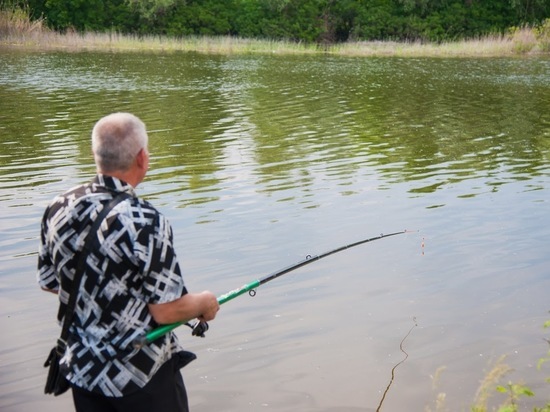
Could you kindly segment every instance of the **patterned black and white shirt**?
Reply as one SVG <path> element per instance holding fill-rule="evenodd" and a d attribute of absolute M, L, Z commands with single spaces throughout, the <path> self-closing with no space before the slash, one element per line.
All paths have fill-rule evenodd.
<path fill-rule="evenodd" d="M 79 186 L 55 198 L 46 210 L 42 221 L 37 276 L 40 287 L 58 291 L 62 309 L 66 305 L 79 255 L 92 223 L 102 209 L 117 192 L 126 192 L 132 196 L 114 207 L 102 223 L 98 233 L 100 248 L 86 257 L 86 269 L 83 273 L 67 350 L 61 362 L 61 367 L 73 385 L 108 396 L 119 397 L 130 393 L 144 386 L 164 363 L 181 349 L 175 335 L 170 333 L 140 349 L 135 349 L 132 344 L 135 338 L 158 326 L 149 313 L 147 305 L 172 301 L 187 293 L 174 249 L 172 229 L 165 217 L 148 202 L 136 197 L 132 187 L 119 179 L 99 174 L 91 183 Z"/>

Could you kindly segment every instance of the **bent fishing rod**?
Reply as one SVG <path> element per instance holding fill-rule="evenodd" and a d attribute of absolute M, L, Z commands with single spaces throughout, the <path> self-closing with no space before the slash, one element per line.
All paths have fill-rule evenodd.
<path fill-rule="evenodd" d="M 289 266 L 272 273 L 262 278 L 253 281 L 244 285 L 239 288 L 230 291 L 218 297 L 217 300 L 220 305 L 225 303 L 247 292 L 252 296 L 256 294 L 255 290 L 260 286 L 290 272 L 316 261 L 331 255 L 362 244 L 389 237 L 410 232 L 406 230 L 387 234 L 381 234 L 378 236 L 362 240 L 346 245 L 337 248 L 315 256 L 307 255 L 305 259 Z M 149 343 L 159 338 L 167 333 L 184 324 L 193 328 L 194 326 L 184 321 L 168 324 L 159 326 L 159 327 L 150 331 L 145 335 L 134 340 L 133 344 L 135 348 L 140 348 Z"/>

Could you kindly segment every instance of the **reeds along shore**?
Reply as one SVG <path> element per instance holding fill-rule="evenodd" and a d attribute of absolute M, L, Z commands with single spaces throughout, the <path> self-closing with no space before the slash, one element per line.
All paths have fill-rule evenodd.
<path fill-rule="evenodd" d="M 550 18 L 540 27 L 527 27 L 511 29 L 506 35 L 489 35 L 482 38 L 439 43 L 381 41 L 377 42 L 351 42 L 327 45 L 309 44 L 285 41 L 254 40 L 227 36 L 223 37 L 191 36 L 180 38 L 157 36 L 146 36 L 126 35 L 114 32 L 106 33 L 79 33 L 75 31 L 59 33 L 47 28 L 42 20 L 31 21 L 24 9 L 0 10 L 0 47 L 48 50 L 65 50 L 69 51 L 90 50 L 133 51 L 190 51 L 227 54 L 236 53 L 260 53 L 305 54 L 321 53 L 350 56 L 444 57 L 490 57 L 550 54 Z"/>

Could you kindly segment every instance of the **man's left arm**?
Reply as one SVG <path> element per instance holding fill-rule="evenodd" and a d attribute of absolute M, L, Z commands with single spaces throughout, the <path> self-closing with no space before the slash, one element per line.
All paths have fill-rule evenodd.
<path fill-rule="evenodd" d="M 59 292 L 59 284 L 52 261 L 51 256 L 48 250 L 46 242 L 47 235 L 47 222 L 48 210 L 45 211 L 41 226 L 40 241 L 38 253 L 37 278 L 37 281 L 42 290 L 56 294 Z"/>

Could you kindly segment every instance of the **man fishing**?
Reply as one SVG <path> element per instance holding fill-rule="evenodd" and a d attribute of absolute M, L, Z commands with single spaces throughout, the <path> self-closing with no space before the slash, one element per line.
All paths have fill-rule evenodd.
<path fill-rule="evenodd" d="M 189 411 L 187 396 L 180 369 L 196 357 L 192 353 L 183 351 L 175 335 L 170 333 L 139 348 L 132 344 L 135 339 L 160 325 L 195 319 L 206 322 L 214 319 L 219 308 L 216 296 L 210 292 L 190 293 L 186 289 L 174 248 L 172 229 L 166 218 L 148 202 L 136 196 L 134 188 L 143 181 L 149 166 L 148 138 L 145 126 L 141 120 L 129 113 L 114 113 L 99 120 L 92 130 L 92 149 L 98 173 L 91 182 L 74 188 L 55 198 L 47 208 L 42 221 L 38 263 L 38 282 L 42 289 L 58 294 L 60 303 L 58 318 L 61 323 L 68 310 L 74 278 L 80 281 L 76 294 L 64 355 L 60 362 L 60 370 L 70 383 L 77 412 L 144 411 Z M 103 209 L 112 207 L 100 224 L 97 236 L 90 249 L 87 242 L 94 221 Z M 123 199 L 113 206 L 114 197 Z"/>

